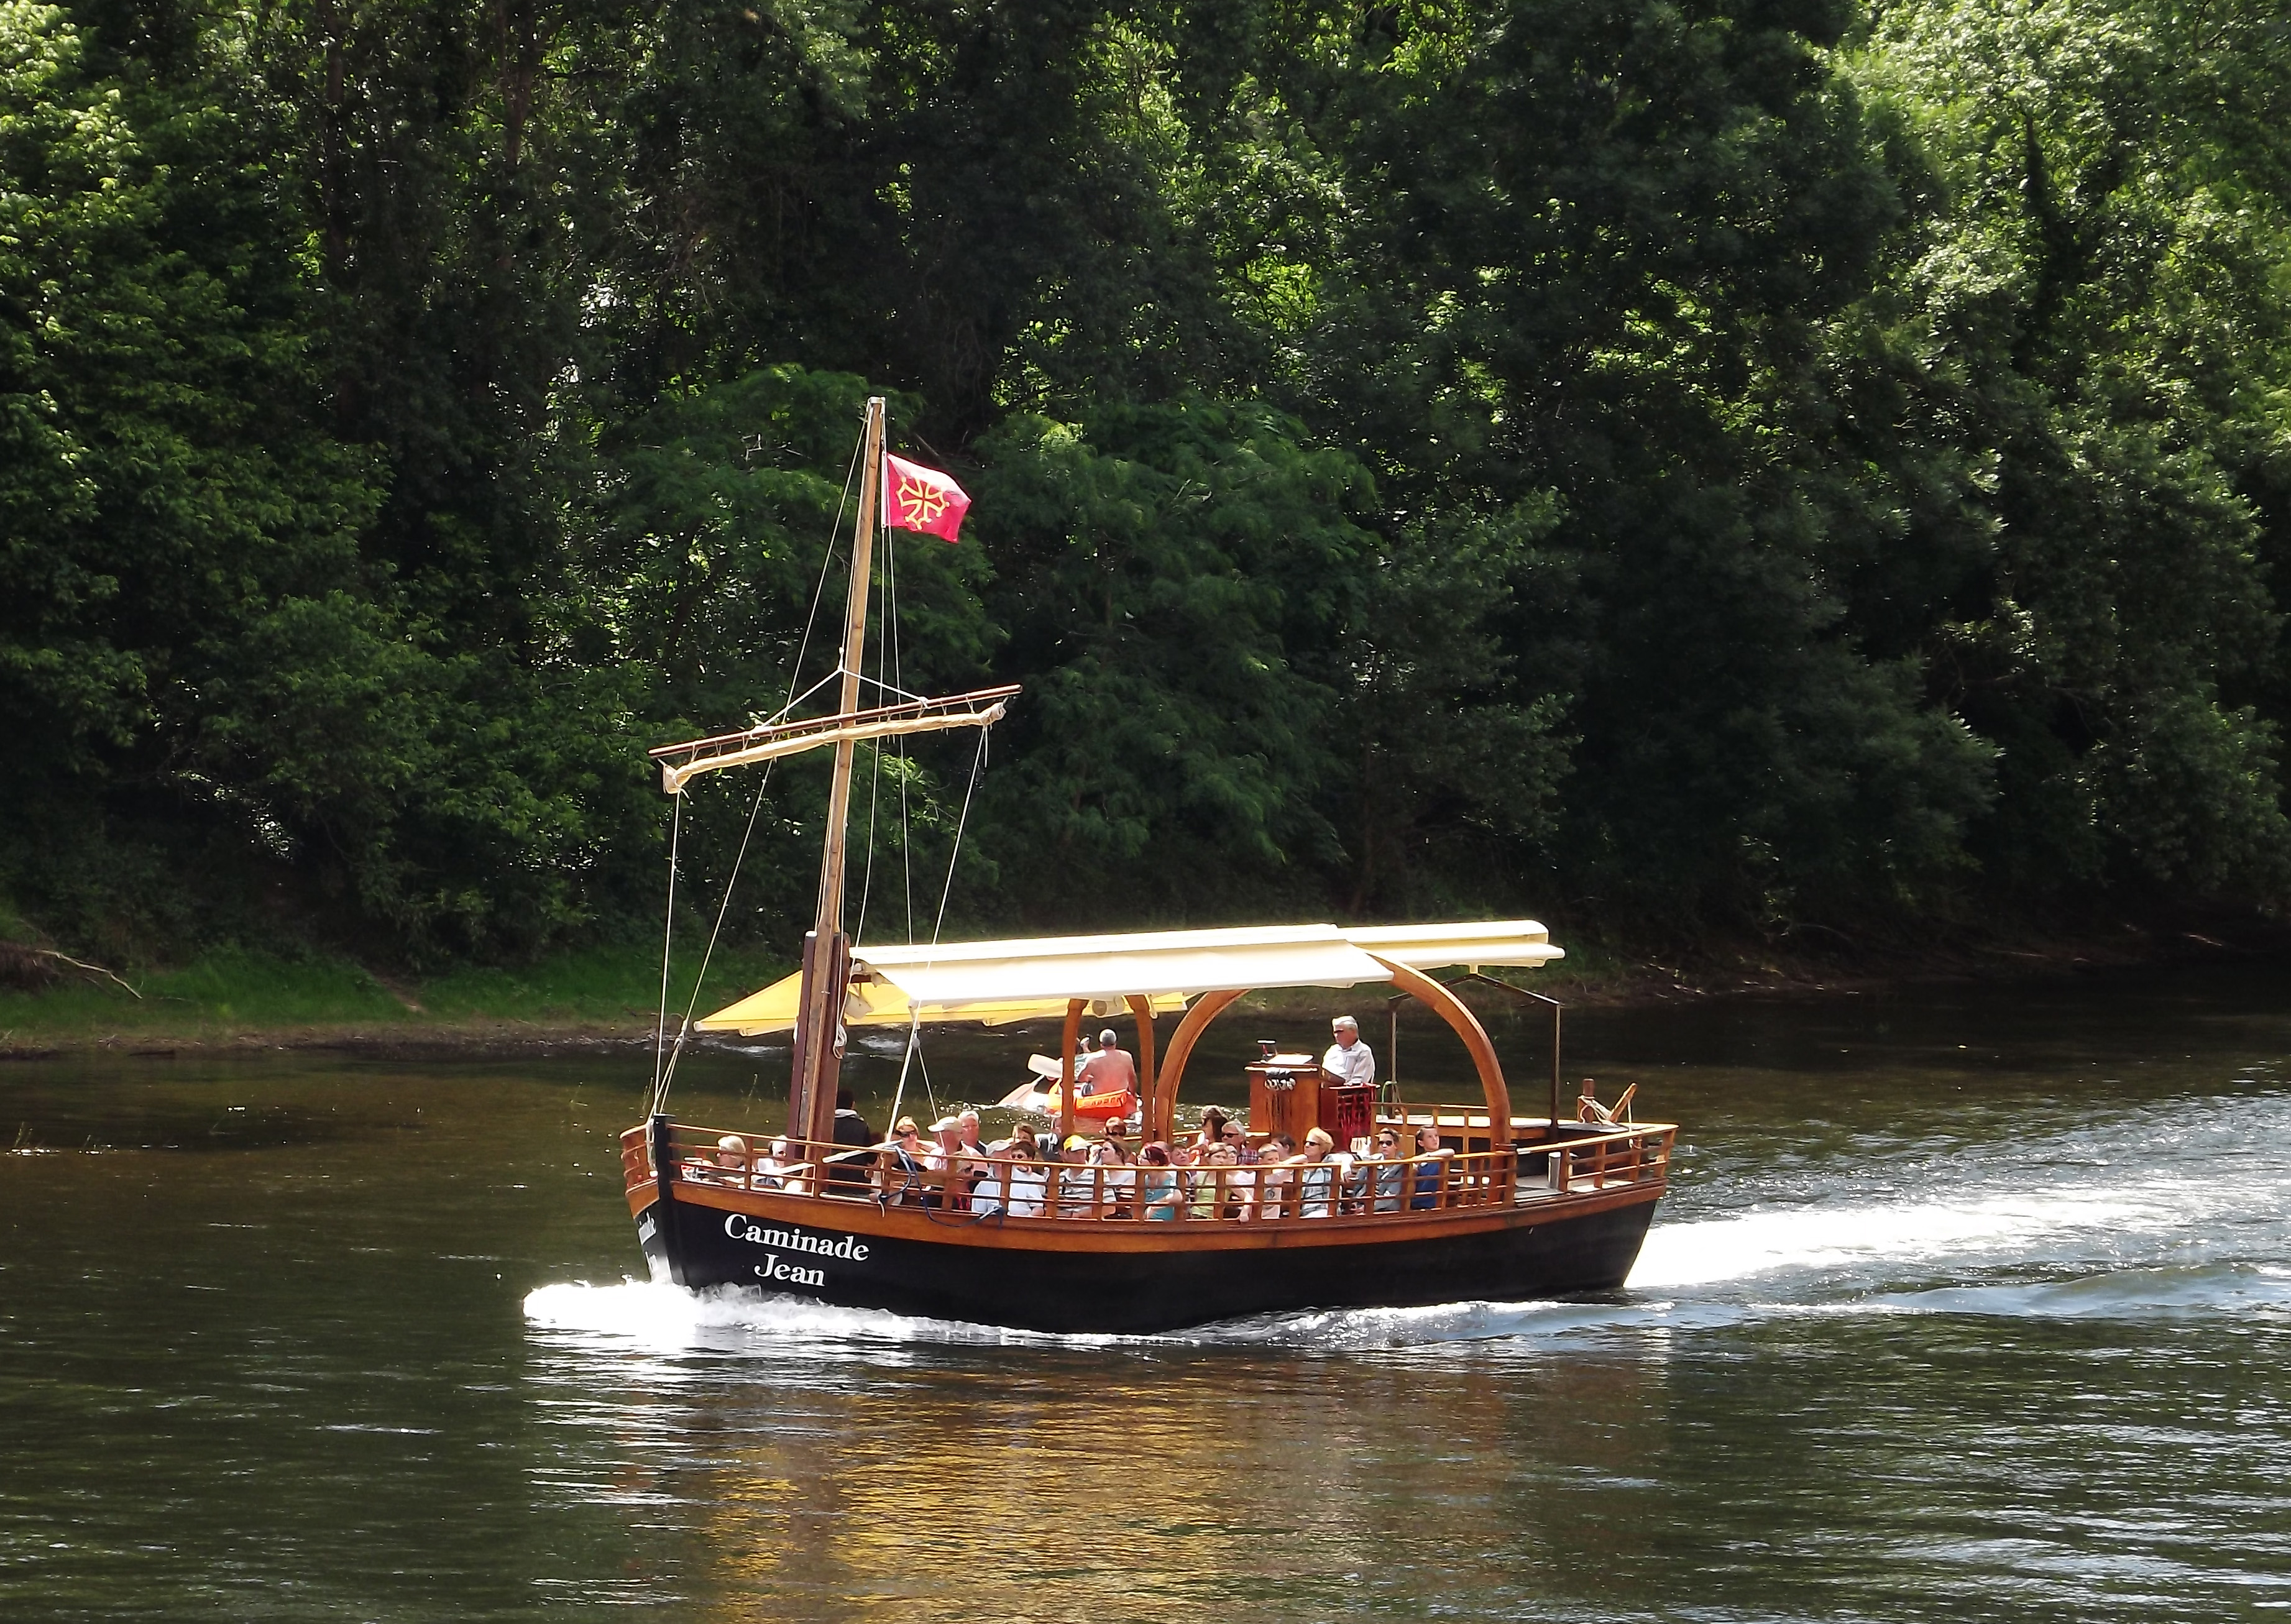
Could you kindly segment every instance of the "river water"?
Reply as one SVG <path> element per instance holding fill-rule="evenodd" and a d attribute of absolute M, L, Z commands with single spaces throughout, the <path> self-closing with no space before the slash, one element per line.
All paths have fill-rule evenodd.
<path fill-rule="evenodd" d="M 0 1065 L 0 1618 L 514 1620 L 626 1607 L 695 1619 L 2142 1620 L 2260 1616 L 2291 1604 L 2291 975 L 2274 969 L 1582 1015 L 1570 1025 L 1570 1073 L 1640 1081 L 1643 1114 L 1684 1123 L 1677 1172 L 1630 1288 L 1612 1301 L 1294 1316 L 1143 1341 L 1055 1339 L 684 1293 L 643 1282 L 615 1159 L 648 1073 L 642 1054 L 445 1065 L 299 1055 L 76 1059 Z M 783 1054 L 703 1054 L 686 1066 L 678 1113 L 733 1127 L 776 1121 Z M 1017 1081 L 1003 1038 L 935 1043 L 922 1105 L 992 1097 Z M 1230 1016 L 1194 1063 L 1202 1080 L 1258 1035 L 1308 1039 L 1312 1024 Z M 1464 1062 L 1438 1029 L 1403 1029 L 1408 1076 L 1461 1080 Z M 896 1057 L 866 1055 L 852 1067 L 880 1128 Z M 1522 1076 L 1540 1068 L 1539 1026 L 1497 1027 Z"/>

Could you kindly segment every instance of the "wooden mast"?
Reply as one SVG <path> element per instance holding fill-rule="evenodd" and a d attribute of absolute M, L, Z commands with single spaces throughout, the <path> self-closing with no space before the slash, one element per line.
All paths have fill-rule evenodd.
<path fill-rule="evenodd" d="M 798 1020 L 794 1033 L 789 1125 L 791 1134 L 819 1142 L 831 1139 L 842 1051 L 842 1002 L 848 973 L 849 944 L 841 929 L 847 850 L 847 824 L 856 742 L 846 736 L 836 743 L 814 929 L 806 938 Z M 876 396 L 867 400 L 859 508 L 854 542 L 840 670 L 840 712 L 847 717 L 857 710 L 872 552 L 880 490 L 884 398 Z"/>

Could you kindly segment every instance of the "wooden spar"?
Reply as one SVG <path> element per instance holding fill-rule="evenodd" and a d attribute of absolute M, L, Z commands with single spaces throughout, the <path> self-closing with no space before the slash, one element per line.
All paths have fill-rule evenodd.
<path fill-rule="evenodd" d="M 807 941 L 798 1023 L 794 1033 L 789 1130 L 814 1141 L 831 1140 L 841 1053 L 839 1041 L 849 948 L 841 929 L 847 848 L 847 825 L 856 739 L 842 736 L 836 743 L 814 930 Z M 883 398 L 871 397 L 867 402 L 857 521 L 855 533 L 841 662 L 839 712 L 848 719 L 857 708 L 874 535 L 881 481 Z"/>
<path fill-rule="evenodd" d="M 1150 1126 L 1156 1119 L 1154 1109 L 1156 1064 L 1154 1016 L 1151 998 L 1131 993 L 1124 1001 L 1136 1019 L 1138 1048 L 1137 1057 L 1138 1095 L 1141 1102 L 1141 1140 L 1150 1136 Z"/>
<path fill-rule="evenodd" d="M 686 784 L 703 773 L 778 758 L 820 747 L 965 727 L 986 727 L 1002 719 L 1007 709 L 1002 702 L 1020 691 L 1014 683 L 942 698 L 928 698 L 864 711 L 760 726 L 743 732 L 654 748 L 647 754 L 660 761 L 663 792 L 679 794 Z M 679 764 L 668 759 L 681 755 L 691 758 Z"/>
<path fill-rule="evenodd" d="M 1060 1110 L 1058 1135 L 1061 1146 L 1074 1132 L 1076 1074 L 1075 1054 L 1078 1044 L 1081 1017 L 1087 1002 L 1080 999 L 1070 999 L 1064 1023 L 1061 1059 Z"/>

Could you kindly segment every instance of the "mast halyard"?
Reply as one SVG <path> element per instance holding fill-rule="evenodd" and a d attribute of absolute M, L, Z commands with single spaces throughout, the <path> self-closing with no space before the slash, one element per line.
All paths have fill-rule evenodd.
<path fill-rule="evenodd" d="M 846 872 L 848 808 L 856 752 L 856 741 L 842 737 L 836 742 L 814 928 L 805 940 L 799 1020 L 793 1036 L 789 1127 L 791 1133 L 819 1142 L 830 1139 L 842 1054 L 841 1004 L 848 971 L 849 945 L 841 928 Z M 867 400 L 859 507 L 854 542 L 840 673 L 840 712 L 847 716 L 857 711 L 872 550 L 880 491 L 884 398 L 872 396 Z"/>
<path fill-rule="evenodd" d="M 805 940 L 792 1066 L 789 1126 L 792 1135 L 815 1141 L 831 1140 L 841 1056 L 843 999 L 849 974 L 850 945 L 841 927 L 848 817 L 857 743 L 975 726 L 983 729 L 1001 720 L 1017 685 L 1001 685 L 943 698 L 916 698 L 861 711 L 858 707 L 866 611 L 875 533 L 885 516 L 884 399 L 876 396 L 866 402 L 861 488 L 840 661 L 839 709 L 830 715 L 790 720 L 786 711 L 741 731 L 658 746 L 647 752 L 659 764 L 663 792 L 679 796 L 699 776 L 833 745 L 835 751 L 814 927 Z"/>

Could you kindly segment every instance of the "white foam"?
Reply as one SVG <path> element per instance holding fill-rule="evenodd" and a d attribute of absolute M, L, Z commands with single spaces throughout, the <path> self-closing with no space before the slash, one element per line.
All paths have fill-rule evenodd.
<path fill-rule="evenodd" d="M 1104 1336 L 1055 1336 L 969 1323 L 906 1316 L 886 1311 L 836 1306 L 802 1298 L 767 1296 L 740 1288 L 720 1287 L 695 1292 L 665 1282 L 628 1280 L 608 1286 L 574 1283 L 543 1286 L 527 1294 L 524 1306 L 528 1321 L 539 1328 L 615 1339 L 644 1351 L 668 1352 L 781 1343 L 808 1350 L 856 1342 L 977 1345 L 1101 1345 L 1117 1339 Z"/>
<path fill-rule="evenodd" d="M 2101 1235 L 2166 1227 L 2182 1217 L 2160 1202 L 2159 1193 L 2090 1189 L 1837 1208 L 1821 1206 L 1773 1208 L 1728 1218 L 1654 1226 L 1629 1281 L 1633 1287 L 1663 1289 L 1713 1284 L 1791 1269 L 1829 1269 L 1855 1265 L 2011 1253 L 2070 1234 Z"/>
<path fill-rule="evenodd" d="M 2277 1223 L 2291 1188 L 2291 1162 L 2250 1135 L 2208 1126 L 2199 1133 L 2182 1129 L 2162 1138 L 2146 1122 L 2134 1120 L 2052 1138 L 1985 1147 L 1971 1155 L 1832 1179 L 1801 1202 L 1764 1205 L 1734 1215 L 1653 1225 L 1630 1281 L 1632 1287 L 1670 1290 L 1773 1276 L 1788 1271 L 1827 1273 L 1889 1266 L 1929 1264 L 1936 1274 L 1993 1265 L 2054 1268 L 2270 1255 L 2277 1237 L 2249 1234 L 2249 1222 Z M 1896 1183 L 1907 1175 L 1928 1193 L 1917 1199 L 1856 1199 L 1856 1186 L 1875 1176 Z"/>

